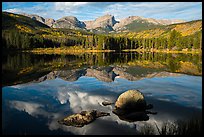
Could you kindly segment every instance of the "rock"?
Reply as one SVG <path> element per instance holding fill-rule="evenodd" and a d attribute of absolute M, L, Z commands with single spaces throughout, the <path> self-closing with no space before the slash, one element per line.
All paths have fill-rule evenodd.
<path fill-rule="evenodd" d="M 99 17 L 93 21 L 85 21 L 84 23 L 86 24 L 86 28 L 89 29 L 93 29 L 102 28 L 110 30 L 113 30 L 113 28 L 112 28 L 117 22 L 114 17 L 115 16 L 109 15 L 108 14 L 100 17 Z"/>
<path fill-rule="evenodd" d="M 159 19 L 147 18 L 136 16 L 130 16 L 126 18 L 120 20 L 120 22 L 115 20 L 115 17 L 111 15 L 106 14 L 106 15 L 99 17 L 94 20 L 90 21 L 79 21 L 76 17 L 70 16 L 64 17 L 55 21 L 54 19 L 47 19 L 35 14 L 30 14 L 22 13 L 20 14 L 29 17 L 34 20 L 36 20 L 49 26 L 55 28 L 60 28 L 79 29 L 86 29 L 94 31 L 105 32 L 107 32 L 102 30 L 108 30 L 106 31 L 111 32 L 118 31 L 116 32 L 125 31 L 123 32 L 127 31 L 128 33 L 127 26 L 135 23 L 133 22 L 136 21 L 140 21 L 143 23 L 147 22 L 146 23 L 158 25 L 168 25 L 172 24 L 186 22 L 183 20 L 177 20 Z"/>
<path fill-rule="evenodd" d="M 48 19 L 45 19 L 45 24 L 49 26 L 50 27 L 52 27 L 55 22 L 55 20 L 50 18 L 46 18 Z"/>
<path fill-rule="evenodd" d="M 84 29 L 85 27 L 85 26 L 84 22 L 79 21 L 76 17 L 72 16 L 66 16 L 68 17 L 64 17 L 60 19 L 56 20 L 52 26 L 54 28 L 61 28 L 76 29 Z"/>
<path fill-rule="evenodd" d="M 94 121 L 96 118 L 105 116 L 109 116 L 110 114 L 110 113 L 95 111 L 97 110 L 94 110 L 90 111 L 83 111 L 80 113 L 75 114 L 68 116 L 63 119 L 58 121 L 61 124 L 68 126 L 83 127 L 83 126 L 88 124 Z"/>
<path fill-rule="evenodd" d="M 105 106 L 109 105 L 113 104 L 115 104 L 108 101 L 104 101 L 103 100 L 102 105 Z"/>
<path fill-rule="evenodd" d="M 157 114 L 156 112 L 146 111 L 146 109 L 152 109 L 154 105 L 150 104 L 147 105 L 145 99 L 144 100 L 144 95 L 138 90 L 128 90 L 120 95 L 117 100 L 115 104 L 115 107 L 113 111 L 112 112 L 118 116 L 121 120 L 124 120 L 129 122 L 140 121 L 145 121 L 149 120 L 149 116 L 146 114 Z"/>
<path fill-rule="evenodd" d="M 34 20 L 36 20 L 42 23 L 45 23 L 45 19 L 44 18 L 40 16 L 35 14 L 30 14 L 22 13 L 20 14 L 28 17 Z"/>
<path fill-rule="evenodd" d="M 158 25 L 168 25 L 172 24 L 186 22 L 183 20 L 176 20 L 160 19 L 147 18 L 136 16 L 129 16 L 129 17 L 122 19 L 117 23 L 113 26 L 113 29 L 117 31 L 124 30 L 128 27 L 127 26 L 135 22 L 136 21 L 140 21 L 142 23 L 147 23 L 151 25 L 151 24 Z"/>
<path fill-rule="evenodd" d="M 92 23 L 93 25 L 94 21 L 84 21 L 85 25 L 86 25 L 86 29 L 92 29 Z"/>
<path fill-rule="evenodd" d="M 137 16 L 130 16 L 128 17 L 121 20 L 119 20 L 121 21 L 117 23 L 113 26 L 114 30 L 117 30 L 124 29 L 125 26 L 132 23 L 134 21 L 138 19 L 141 19 L 141 17 Z"/>
<path fill-rule="evenodd" d="M 146 106 L 146 102 L 142 93 L 138 90 L 129 90 L 125 92 L 120 95 L 117 100 L 115 104 L 115 108 L 118 109 L 128 110 L 132 109 L 130 110 L 136 110 L 134 111 L 139 110 L 137 111 L 141 110 L 145 110 Z"/>

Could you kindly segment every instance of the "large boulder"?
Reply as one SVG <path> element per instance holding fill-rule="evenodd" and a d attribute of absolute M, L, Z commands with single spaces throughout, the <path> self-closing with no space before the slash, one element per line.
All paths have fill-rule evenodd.
<path fill-rule="evenodd" d="M 145 111 L 148 109 L 152 109 L 154 105 L 150 104 L 148 106 L 145 100 L 144 95 L 138 90 L 128 90 L 120 95 L 115 103 L 115 107 L 113 111 L 112 112 L 118 116 L 121 120 L 124 120 L 130 122 L 141 121 L 145 121 L 149 120 L 149 116 L 146 114 L 156 114 L 156 112 Z"/>
<path fill-rule="evenodd" d="M 146 106 L 146 102 L 144 98 L 144 95 L 138 90 L 129 90 L 125 92 L 120 95 L 115 103 L 115 108 L 118 109 L 128 110 L 132 110 L 136 111 L 145 110 Z"/>

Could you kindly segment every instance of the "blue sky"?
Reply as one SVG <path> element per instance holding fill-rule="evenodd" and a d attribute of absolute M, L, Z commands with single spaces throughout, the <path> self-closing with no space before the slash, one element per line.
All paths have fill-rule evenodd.
<path fill-rule="evenodd" d="M 62 17 L 67 16 L 73 16 L 77 17 L 81 21 L 89 20 L 93 20 L 100 16 L 107 14 L 114 15 L 116 20 L 119 20 L 129 16 L 140 16 L 148 18 L 165 19 L 182 19 L 188 21 L 198 19 L 202 19 L 202 2 L 2 2 L 2 10 L 15 13 L 21 13 L 36 14 L 41 16 L 45 18 L 52 18 L 56 20 Z"/>

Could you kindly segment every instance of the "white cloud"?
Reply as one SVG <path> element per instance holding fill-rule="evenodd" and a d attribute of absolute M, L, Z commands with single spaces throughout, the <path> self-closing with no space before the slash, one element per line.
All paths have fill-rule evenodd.
<path fill-rule="evenodd" d="M 199 18 L 199 15 L 202 15 L 201 8 L 198 8 L 200 4 L 199 2 L 155 2 L 139 2 L 141 3 L 135 2 L 129 2 L 127 3 L 116 3 L 108 6 L 104 11 L 104 13 L 107 13 L 115 15 L 116 19 L 119 18 L 119 19 L 124 18 L 128 16 L 141 16 L 149 18 L 166 19 L 164 18 L 171 19 L 179 18 L 188 20 L 188 18 L 196 17 Z M 178 11 L 184 11 L 182 12 L 189 15 L 187 16 L 182 16 L 182 14 L 177 14 Z M 200 14 L 194 14 L 194 12 L 193 11 L 198 11 L 198 13 Z"/>
<path fill-rule="evenodd" d="M 83 6 L 89 4 L 89 2 L 56 2 L 54 3 L 55 7 L 55 10 L 61 11 L 72 10 L 70 9 L 75 10 L 77 10 L 75 9 L 81 6 Z"/>
<path fill-rule="evenodd" d="M 22 10 L 17 8 L 13 8 L 11 9 L 7 9 L 3 11 L 14 13 L 21 13 L 22 11 Z"/>
<path fill-rule="evenodd" d="M 202 6 L 201 2 L 63 2 L 45 3 L 47 2 L 41 3 L 34 3 L 33 6 L 28 7 L 24 6 L 21 7 L 21 3 L 18 2 L 10 5 L 5 11 L 16 13 L 25 12 L 29 14 L 37 14 L 46 18 L 53 18 L 56 20 L 64 16 L 76 16 L 80 20 L 93 20 L 98 17 L 108 13 L 115 16 L 116 20 L 119 20 L 126 17 L 131 16 L 142 16 L 147 18 L 168 19 L 183 19 L 185 20 L 198 19 L 202 18 Z"/>

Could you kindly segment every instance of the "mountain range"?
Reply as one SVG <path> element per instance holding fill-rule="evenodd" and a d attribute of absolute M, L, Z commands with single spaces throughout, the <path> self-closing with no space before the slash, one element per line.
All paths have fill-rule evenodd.
<path fill-rule="evenodd" d="M 129 49 L 134 49 L 143 48 L 150 49 L 151 46 L 157 46 L 153 48 L 160 49 L 176 49 L 181 50 L 185 48 L 192 49 L 202 49 L 202 20 L 197 20 L 181 23 L 166 25 L 162 25 L 159 21 L 151 20 L 151 22 L 148 20 L 135 20 L 131 18 L 135 18 L 130 16 L 129 20 L 134 20 L 132 23 L 126 23 L 127 20 L 122 20 L 119 22 L 115 20 L 114 16 L 108 15 L 98 18 L 93 21 L 85 22 L 79 21 L 76 17 L 70 16 L 59 19 L 61 20 L 53 21 L 53 23 L 51 19 L 45 19 L 39 16 L 32 16 L 30 17 L 18 14 L 15 14 L 7 12 L 2 12 L 2 37 L 3 47 L 5 50 L 24 49 L 67 47 L 78 50 L 83 49 L 104 50 L 117 50 L 119 51 Z M 121 22 L 125 24 L 125 27 L 120 27 Z M 99 32 L 104 35 L 98 35 L 94 32 Z M 45 22 L 49 22 L 51 27 L 45 24 Z M 108 34 L 103 32 L 115 32 Z M 142 17 L 135 17 L 137 19 Z M 123 32 L 125 31 L 132 31 L 130 32 Z"/>
<path fill-rule="evenodd" d="M 56 20 L 49 18 L 44 18 L 38 15 L 34 14 L 30 14 L 22 13 L 22 15 L 29 17 L 34 20 L 36 20 L 47 25 L 52 28 L 61 28 L 78 29 L 91 30 L 89 31 L 98 33 L 97 32 L 101 33 L 108 32 L 129 32 L 133 31 L 135 32 L 143 30 L 145 30 L 161 26 L 163 26 L 177 23 L 181 23 L 186 22 L 183 20 L 178 20 L 160 19 L 146 18 L 138 16 L 130 16 L 119 21 L 116 21 L 114 16 L 107 14 L 103 16 L 99 17 L 94 20 L 88 21 L 81 21 L 76 18 L 77 17 L 71 16 L 66 16 Z"/>

